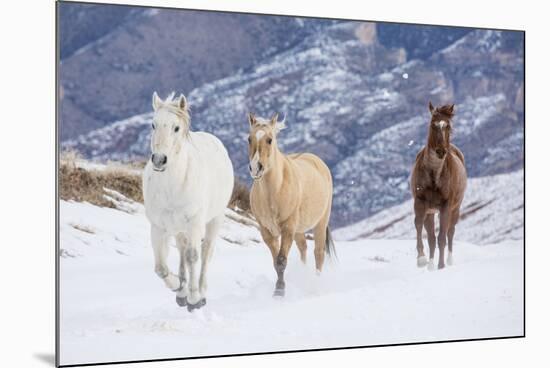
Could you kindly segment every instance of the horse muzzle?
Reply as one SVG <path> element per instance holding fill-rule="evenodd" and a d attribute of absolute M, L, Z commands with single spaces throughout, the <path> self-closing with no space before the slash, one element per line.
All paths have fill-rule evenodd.
<path fill-rule="evenodd" d="M 167 156 L 163 154 L 159 154 L 153 153 L 151 157 L 151 161 L 153 165 L 153 169 L 158 172 L 163 172 L 166 168 L 167 160 Z"/>
<path fill-rule="evenodd" d="M 252 178 L 252 179 L 257 180 L 261 179 L 264 173 L 264 168 L 262 164 L 258 162 L 256 165 L 249 164 L 249 171 Z"/>

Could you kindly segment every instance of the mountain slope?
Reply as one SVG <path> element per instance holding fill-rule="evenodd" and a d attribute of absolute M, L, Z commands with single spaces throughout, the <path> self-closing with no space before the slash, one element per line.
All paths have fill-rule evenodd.
<path fill-rule="evenodd" d="M 517 170 L 523 168 L 523 84 L 522 41 L 513 34 L 491 31 L 474 31 L 424 60 L 418 59 L 407 61 L 404 49 L 388 49 L 378 42 L 374 23 L 348 22 L 331 26 L 304 39 L 301 43 L 262 62 L 253 68 L 199 87 L 187 95 L 192 109 L 192 127 L 196 130 L 205 130 L 218 136 L 227 147 L 238 175 L 248 181 L 246 140 L 247 130 L 246 113 L 250 111 L 266 116 L 278 111 L 286 115 L 288 128 L 280 133 L 279 141 L 284 152 L 308 151 L 319 155 L 328 163 L 334 177 L 335 191 L 332 222 L 334 226 L 348 225 L 408 198 L 408 177 L 415 155 L 424 144 L 429 117 L 427 106 L 428 99 L 436 103 L 453 101 L 457 104 L 454 141 L 465 153 L 468 172 L 471 177 L 491 175 Z M 143 114 L 62 143 L 64 147 L 77 150 L 89 158 L 127 160 L 147 157 L 150 114 Z"/>
<path fill-rule="evenodd" d="M 141 8 L 131 7 L 107 4 L 91 4 L 58 2 L 59 18 L 59 35 L 60 59 L 64 60 L 80 50 L 80 52 L 84 51 L 82 48 L 94 42 L 107 35 L 126 22 L 134 20 L 147 13 L 147 9 Z"/>
<path fill-rule="evenodd" d="M 246 69 L 268 56 L 290 47 L 306 36 L 335 21 L 198 11 L 161 9 L 143 9 L 115 6 L 105 8 L 101 6 L 91 7 L 86 4 L 60 3 L 60 31 L 66 44 L 60 51 L 68 56 L 63 59 L 59 69 L 60 85 L 63 91 L 63 98 L 60 105 L 61 140 L 64 140 L 104 126 L 112 121 L 148 111 L 153 89 L 164 94 L 176 89 L 186 93 L 203 84 L 235 73 L 239 70 Z M 95 27 L 85 27 L 92 21 Z M 79 46 L 78 52 L 72 51 Z"/>

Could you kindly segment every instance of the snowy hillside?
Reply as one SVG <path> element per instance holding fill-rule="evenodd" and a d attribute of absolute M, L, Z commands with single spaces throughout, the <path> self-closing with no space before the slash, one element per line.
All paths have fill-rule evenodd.
<path fill-rule="evenodd" d="M 291 251 L 287 273 L 287 296 L 282 300 L 274 300 L 271 295 L 275 278 L 270 255 L 265 245 L 260 243 L 256 228 L 227 219 L 217 243 L 210 270 L 208 305 L 203 309 L 190 313 L 176 305 L 173 293 L 169 292 L 154 273 L 147 223 L 142 208 L 132 213 L 80 203 L 62 201 L 60 207 L 61 237 L 60 288 L 61 305 L 61 364 L 177 357 L 380 344 L 521 335 L 523 331 L 522 243 L 514 242 L 480 247 L 471 243 L 457 242 L 456 265 L 435 273 L 416 268 L 414 244 L 411 240 L 379 240 L 337 241 L 339 262 L 329 263 L 321 276 L 316 276 L 313 267 L 312 243 L 309 243 L 308 266 L 301 265 L 295 246 Z M 176 270 L 176 251 L 172 250 L 169 264 Z"/>
<path fill-rule="evenodd" d="M 175 88 L 185 93 L 203 84 L 234 74 L 240 69 L 247 69 L 262 59 L 294 45 L 308 35 L 335 22 L 330 20 L 319 20 L 246 14 L 164 9 L 148 9 L 115 5 L 82 4 L 59 2 L 60 51 L 63 58 L 59 68 L 60 84 L 63 91 L 60 107 L 60 138 L 65 140 L 104 126 L 114 121 L 149 111 L 152 88 L 165 95 Z"/>
<path fill-rule="evenodd" d="M 513 173 L 470 179 L 468 185 L 462 208 L 460 220 L 456 228 L 455 239 L 481 244 L 494 243 L 511 240 L 523 241 L 524 231 L 524 188 L 523 184 L 524 174 L 522 169 Z M 334 234 L 335 238 L 343 240 L 372 239 L 416 239 L 416 232 L 413 225 L 414 221 L 413 203 L 412 199 L 399 205 L 391 207 L 355 224 L 338 229 Z"/>
<path fill-rule="evenodd" d="M 163 95 L 174 88 L 186 93 L 204 83 L 229 76 L 240 70 L 247 70 L 259 62 L 295 45 L 307 36 L 340 21 L 323 19 L 182 10 L 161 9 L 101 4 L 58 2 L 59 41 L 61 62 L 60 81 L 64 98 L 60 103 L 61 138 L 65 140 L 104 126 L 117 120 L 148 111 L 152 87 Z M 406 25 L 395 23 L 380 23 L 377 30 L 381 44 L 391 47 L 404 49 L 409 59 L 418 57 L 424 59 L 473 30 L 465 28 Z"/>
<path fill-rule="evenodd" d="M 247 181 L 246 112 L 253 111 L 261 115 L 269 115 L 276 111 L 286 115 L 288 128 L 281 133 L 279 141 L 286 152 L 310 151 L 317 154 L 327 162 L 333 174 L 335 187 L 333 226 L 348 225 L 408 199 L 407 179 L 416 154 L 425 141 L 428 117 L 427 102 L 457 102 L 454 141 L 465 152 L 469 175 L 476 177 L 509 172 L 523 168 L 523 83 L 522 39 L 497 31 L 473 31 L 425 59 L 408 60 L 403 48 L 389 48 L 379 43 L 375 23 L 347 22 L 327 27 L 307 37 L 297 44 L 229 77 L 202 85 L 187 95 L 192 109 L 192 125 L 195 130 L 204 130 L 217 134 L 227 147 L 238 175 Z M 86 157 L 98 160 L 122 160 L 143 159 L 149 152 L 150 115 L 145 113 L 63 142 L 63 147 L 78 150 Z"/>

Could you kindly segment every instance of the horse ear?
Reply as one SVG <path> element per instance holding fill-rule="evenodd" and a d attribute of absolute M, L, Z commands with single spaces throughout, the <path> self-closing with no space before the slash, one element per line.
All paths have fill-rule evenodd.
<path fill-rule="evenodd" d="M 160 99 L 156 91 L 155 90 L 152 96 L 152 106 L 154 110 L 154 111 L 158 110 L 161 106 L 163 102 L 161 98 Z"/>
<path fill-rule="evenodd" d="M 182 110 L 186 110 L 188 106 L 186 98 L 183 94 L 180 94 L 179 98 L 178 99 L 178 103 L 177 101 L 178 107 Z"/>
<path fill-rule="evenodd" d="M 274 114 L 271 118 L 270 122 L 273 127 L 276 123 L 277 125 L 278 119 L 278 113 L 274 113 Z"/>
<path fill-rule="evenodd" d="M 451 104 L 449 108 L 449 111 L 451 115 L 454 114 L 454 106 L 456 105 L 452 104 Z"/>
<path fill-rule="evenodd" d="M 433 114 L 435 110 L 434 106 L 432 104 L 430 100 L 429 102 L 429 110 L 431 114 Z"/>
<path fill-rule="evenodd" d="M 256 118 L 254 114 L 255 113 L 249 112 L 248 115 L 248 119 L 250 126 L 252 126 L 256 124 Z"/>

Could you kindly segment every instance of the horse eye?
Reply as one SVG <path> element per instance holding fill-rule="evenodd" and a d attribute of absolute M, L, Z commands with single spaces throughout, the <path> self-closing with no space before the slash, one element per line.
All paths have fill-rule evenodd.
<path fill-rule="evenodd" d="M 153 130 L 155 130 L 155 125 L 153 122 L 151 125 Z"/>
<path fill-rule="evenodd" d="M 268 138 L 267 141 L 268 144 L 271 144 L 272 142 L 272 138 Z"/>
<path fill-rule="evenodd" d="M 252 138 L 248 137 L 248 143 L 251 144 L 251 139 Z"/>
<path fill-rule="evenodd" d="M 177 133 L 179 130 L 179 126 L 176 126 L 174 129 L 175 132 Z"/>

